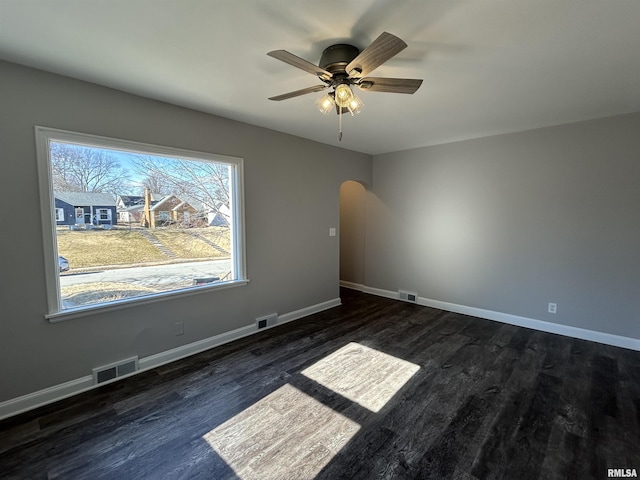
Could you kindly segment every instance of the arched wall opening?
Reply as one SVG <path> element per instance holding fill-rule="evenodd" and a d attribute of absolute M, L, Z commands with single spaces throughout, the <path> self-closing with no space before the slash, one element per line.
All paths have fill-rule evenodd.
<path fill-rule="evenodd" d="M 340 190 L 340 281 L 341 285 L 358 288 L 365 284 L 366 210 L 366 188 L 361 182 L 349 180 L 342 183 Z"/>

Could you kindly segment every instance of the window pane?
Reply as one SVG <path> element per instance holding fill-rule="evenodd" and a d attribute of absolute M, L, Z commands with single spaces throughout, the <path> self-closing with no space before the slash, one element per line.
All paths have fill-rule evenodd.
<path fill-rule="evenodd" d="M 238 279 L 238 253 L 235 244 L 237 221 L 233 214 L 236 171 L 236 163 L 204 159 L 163 156 L 142 151 L 115 149 L 108 146 L 81 144 L 57 140 L 48 142 L 54 216 L 54 253 L 68 262 L 69 270 L 59 272 L 59 311 L 214 284 Z"/>

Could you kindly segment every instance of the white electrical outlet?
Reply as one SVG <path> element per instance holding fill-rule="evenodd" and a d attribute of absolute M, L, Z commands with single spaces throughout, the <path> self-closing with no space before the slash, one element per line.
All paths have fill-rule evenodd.
<path fill-rule="evenodd" d="M 548 313 L 555 314 L 557 313 L 557 304 L 555 303 L 549 303 L 548 306 Z"/>
<path fill-rule="evenodd" d="M 181 321 L 179 321 L 174 323 L 174 333 L 176 336 L 183 335 L 184 333 L 184 323 Z"/>
<path fill-rule="evenodd" d="M 331 237 L 335 237 L 336 235 L 336 229 L 335 227 L 331 227 L 329 230 L 329 236 Z"/>

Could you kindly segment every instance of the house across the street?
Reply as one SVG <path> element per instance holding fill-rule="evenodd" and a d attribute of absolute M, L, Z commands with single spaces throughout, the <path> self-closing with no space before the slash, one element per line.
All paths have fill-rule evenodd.
<path fill-rule="evenodd" d="M 170 194 L 154 203 L 151 200 L 151 195 L 148 189 L 145 193 L 145 199 L 143 225 L 149 228 L 154 228 L 176 223 L 183 224 L 189 224 L 195 217 L 197 210 L 191 205 L 174 194 Z"/>
<path fill-rule="evenodd" d="M 116 204 L 118 216 L 118 220 L 123 223 L 141 222 L 144 218 L 145 198 L 144 196 L 123 195 L 119 195 L 116 200 Z M 154 199 L 154 194 L 151 193 L 150 201 L 152 206 L 159 202 Z"/>
<path fill-rule="evenodd" d="M 83 227 L 87 225 L 109 227 L 117 223 L 116 206 L 113 195 L 107 193 L 85 192 L 55 192 L 55 217 L 57 225 L 79 226 Z"/>

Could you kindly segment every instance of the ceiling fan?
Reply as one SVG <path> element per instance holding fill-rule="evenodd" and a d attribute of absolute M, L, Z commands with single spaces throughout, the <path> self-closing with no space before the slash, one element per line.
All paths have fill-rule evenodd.
<path fill-rule="evenodd" d="M 351 87 L 355 86 L 364 91 L 412 94 L 421 86 L 423 79 L 368 77 L 366 76 L 407 47 L 406 43 L 399 38 L 387 32 L 383 33 L 362 51 L 353 45 L 345 44 L 337 44 L 329 46 L 323 52 L 318 66 L 285 50 L 274 50 L 266 54 L 272 57 L 317 76 L 324 83 L 269 98 L 269 100 L 279 101 L 331 88 L 330 92 L 315 102 L 321 112 L 327 114 L 335 108 L 340 120 L 340 140 L 342 139 L 341 114 L 348 112 L 352 115 L 359 113 L 363 105 L 362 101 L 353 93 Z"/>

